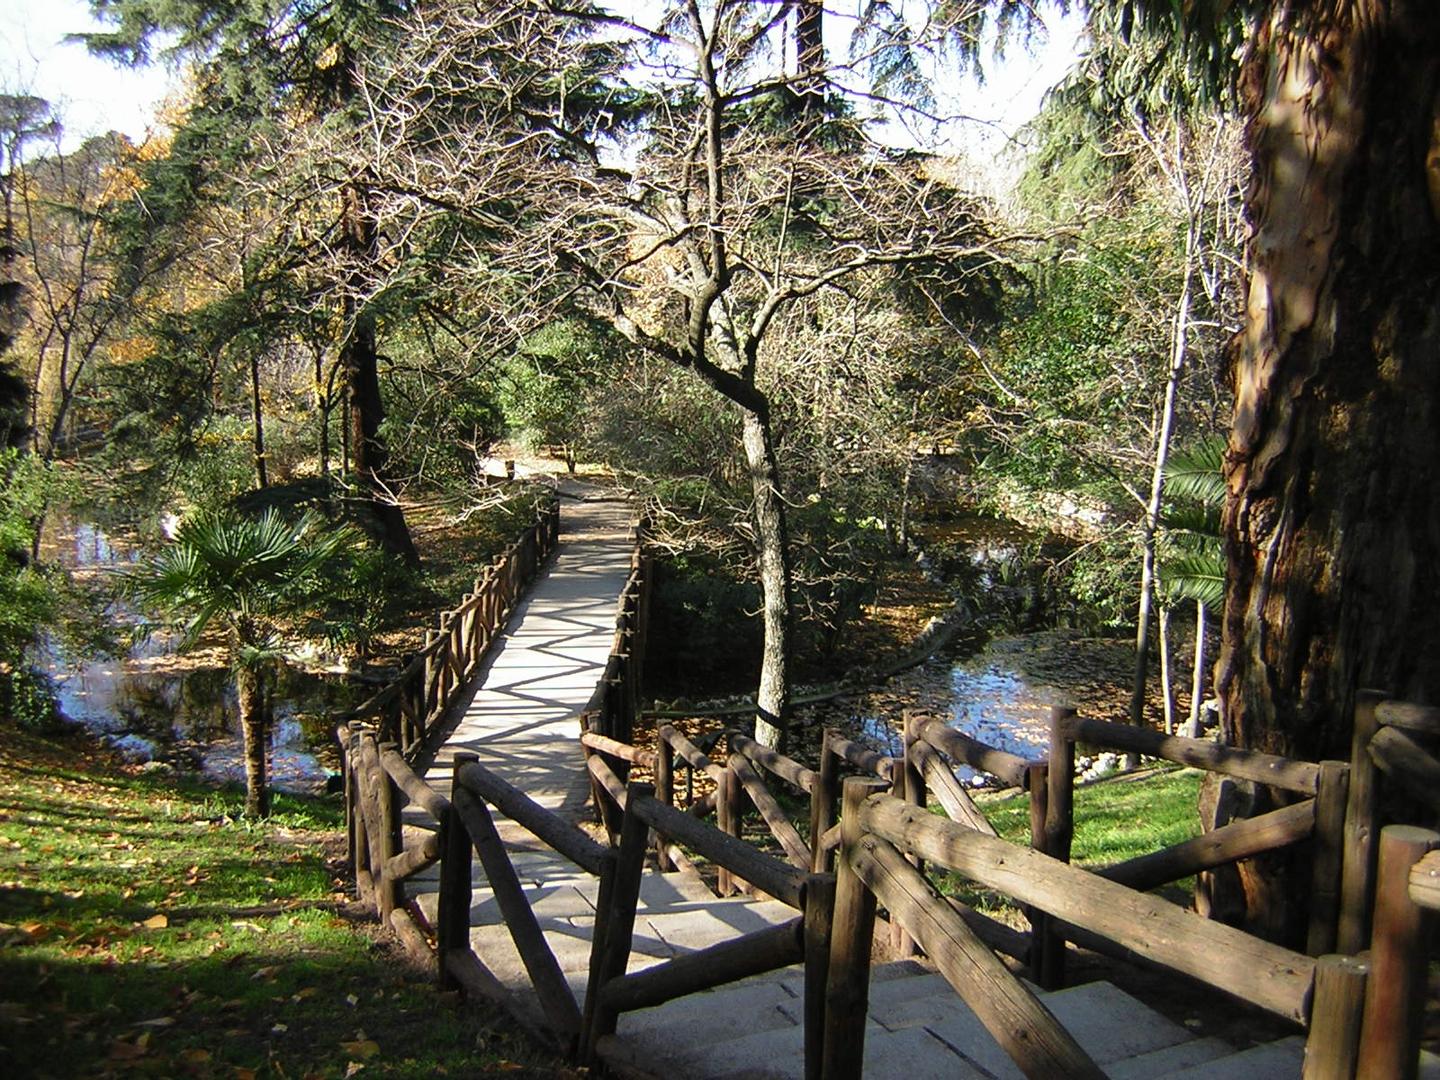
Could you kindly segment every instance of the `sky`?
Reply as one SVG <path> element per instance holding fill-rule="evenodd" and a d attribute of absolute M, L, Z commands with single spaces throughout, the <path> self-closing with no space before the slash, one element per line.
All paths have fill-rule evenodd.
<path fill-rule="evenodd" d="M 159 105 L 170 90 L 172 75 L 160 66 L 134 72 L 90 56 L 83 45 L 63 43 L 66 35 L 94 28 L 86 0 L 3 0 L 0 4 L 0 87 L 6 92 L 32 94 L 50 100 L 65 123 L 65 145 L 68 150 L 91 135 L 118 130 L 138 140 L 144 136 Z"/>
<path fill-rule="evenodd" d="M 178 80 L 161 65 L 133 71 L 90 56 L 82 45 L 64 43 L 65 35 L 94 28 L 86 0 L 3 0 L 0 4 L 0 91 L 32 93 L 55 104 L 65 125 L 65 145 L 68 150 L 90 135 L 118 130 L 139 141 L 154 122 L 154 113 Z M 1064 71 L 1074 57 L 1081 22 L 1075 14 L 1061 18 L 1051 7 L 1044 15 L 1051 31 L 1029 51 L 1013 47 L 1003 62 L 990 63 L 986 84 L 961 87 L 966 113 L 978 121 L 963 138 L 963 149 L 980 159 L 1004 152 L 1007 137 L 1037 112 L 1044 92 Z M 647 0 L 624 0 L 630 7 Z M 838 9 L 848 0 L 831 0 Z"/>

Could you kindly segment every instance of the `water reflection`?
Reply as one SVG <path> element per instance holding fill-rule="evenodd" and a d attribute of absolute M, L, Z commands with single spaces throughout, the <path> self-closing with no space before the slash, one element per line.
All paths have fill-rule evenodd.
<path fill-rule="evenodd" d="M 955 662 L 949 674 L 949 725 L 988 745 L 1029 759 L 1044 759 L 1048 753 L 1049 709 L 1056 695 L 1051 687 L 1032 684 L 1014 666 L 1011 654 L 986 652 Z M 861 736 L 883 753 L 896 757 L 903 752 L 903 736 L 886 717 L 860 717 Z M 961 780 L 978 786 L 988 783 L 991 778 L 961 765 L 955 772 Z"/>
<path fill-rule="evenodd" d="M 158 761 L 182 771 L 225 781 L 244 782 L 244 758 L 233 681 L 227 668 L 200 664 L 178 669 L 167 641 L 156 637 L 135 646 L 126 656 L 96 660 L 76 659 L 56 639 L 44 638 L 37 649 L 36 662 L 54 678 L 61 713 L 94 732 L 133 761 Z M 359 691 L 334 676 L 315 675 L 286 669 L 276 681 L 269 753 L 271 786 L 289 791 L 313 791 L 322 786 L 335 763 L 327 717 L 359 701 Z M 101 570 L 136 561 L 136 553 L 117 547 L 102 530 L 90 524 L 68 525 L 63 521 L 45 531 L 44 557 L 74 570 Z M 121 621 L 130 615 L 118 604 L 110 612 Z"/>

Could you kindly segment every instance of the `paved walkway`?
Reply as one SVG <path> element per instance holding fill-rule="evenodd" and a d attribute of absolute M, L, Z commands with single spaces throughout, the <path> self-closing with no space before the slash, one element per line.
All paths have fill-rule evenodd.
<path fill-rule="evenodd" d="M 613 639 L 618 599 L 630 569 L 629 508 L 623 501 L 602 499 L 596 491 L 574 485 L 562 485 L 560 543 L 556 558 L 512 616 L 502 641 L 456 704 L 461 719 L 425 774 L 428 782 L 448 798 L 454 754 L 467 752 L 546 808 L 576 817 L 588 794 L 577 719 L 603 673 Z"/>

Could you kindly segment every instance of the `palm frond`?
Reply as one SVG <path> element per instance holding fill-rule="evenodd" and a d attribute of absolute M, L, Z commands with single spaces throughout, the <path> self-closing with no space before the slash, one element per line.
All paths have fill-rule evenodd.
<path fill-rule="evenodd" d="M 1172 453 L 1165 467 L 1166 489 L 1169 497 L 1215 507 L 1223 506 L 1225 490 L 1222 474 L 1226 442 L 1220 436 L 1207 436 Z"/>

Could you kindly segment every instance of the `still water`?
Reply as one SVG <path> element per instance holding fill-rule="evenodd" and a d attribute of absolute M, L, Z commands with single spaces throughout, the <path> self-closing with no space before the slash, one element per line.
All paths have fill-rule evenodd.
<path fill-rule="evenodd" d="M 62 714 L 101 737 L 133 761 L 160 762 L 182 772 L 223 781 L 243 782 L 244 762 L 236 699 L 228 669 L 217 665 L 219 657 L 179 664 L 169 641 L 157 637 L 138 643 L 122 657 L 92 659 L 70 656 L 59 641 L 42 640 L 37 655 L 37 664 L 54 678 Z M 271 785 L 282 790 L 308 792 L 322 788 L 335 760 L 327 718 L 359 700 L 362 692 L 335 676 L 285 670 L 274 691 L 270 755 Z M 102 574 L 120 570 L 137 556 L 117 545 L 94 525 L 61 523 L 46 530 L 43 557 L 80 573 Z M 110 610 L 119 621 L 132 617 L 118 602 Z"/>

